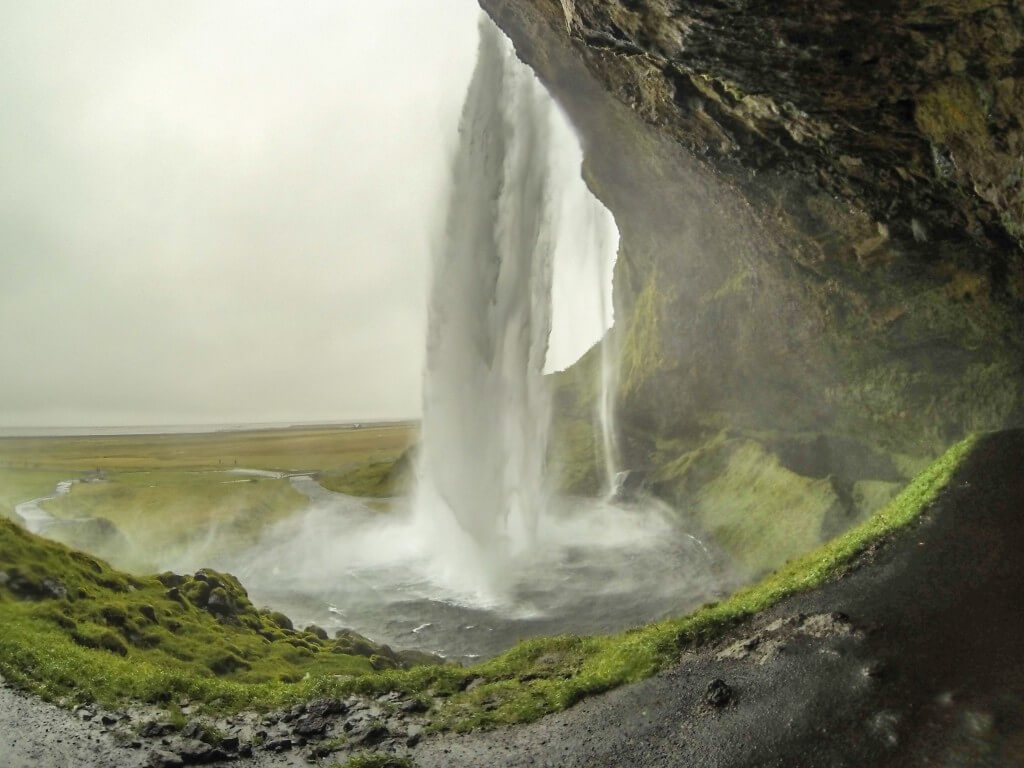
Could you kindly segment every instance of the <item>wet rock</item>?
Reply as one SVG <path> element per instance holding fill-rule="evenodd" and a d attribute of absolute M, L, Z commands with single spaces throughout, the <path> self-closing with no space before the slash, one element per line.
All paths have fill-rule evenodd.
<path fill-rule="evenodd" d="M 314 700 L 308 703 L 305 709 L 306 713 L 321 717 L 333 714 L 339 714 L 346 711 L 347 705 L 339 699 L 326 697 Z"/>
<path fill-rule="evenodd" d="M 386 739 L 390 735 L 388 730 L 379 721 L 373 720 L 358 722 L 349 732 L 349 738 L 351 743 L 358 745 L 372 746 L 378 744 Z"/>
<path fill-rule="evenodd" d="M 165 722 L 150 721 L 143 724 L 139 732 L 140 736 L 147 738 L 156 738 L 164 736 L 174 732 L 175 728 L 173 724 Z"/>
<path fill-rule="evenodd" d="M 235 612 L 227 594 L 222 588 L 216 588 L 211 592 L 206 605 L 207 610 L 216 616 L 227 616 L 234 615 Z"/>
<path fill-rule="evenodd" d="M 182 736 L 187 739 L 200 739 L 204 732 L 202 724 L 199 721 L 193 720 L 188 722 L 181 732 Z"/>
<path fill-rule="evenodd" d="M 731 687 L 721 679 L 715 679 L 710 682 L 706 690 L 705 696 L 705 700 L 708 705 L 717 708 L 721 708 L 727 705 L 732 699 L 733 693 Z"/>
<path fill-rule="evenodd" d="M 67 587 L 57 579 L 47 578 L 38 581 L 25 576 L 16 570 L 6 573 L 6 586 L 15 596 L 21 599 L 33 601 L 51 599 L 64 599 L 67 595 Z"/>
<path fill-rule="evenodd" d="M 119 722 L 120 718 L 116 715 L 109 713 L 104 713 L 100 719 L 101 723 L 105 726 L 112 726 Z"/>
<path fill-rule="evenodd" d="M 174 588 L 182 586 L 186 582 L 187 578 L 184 576 L 170 572 L 166 572 L 157 576 L 157 580 L 165 587 L 170 588 Z"/>
<path fill-rule="evenodd" d="M 409 714 L 426 712 L 428 710 L 428 706 L 422 701 L 415 698 L 404 700 L 398 703 L 398 710 L 403 713 Z"/>
<path fill-rule="evenodd" d="M 263 745 L 263 749 L 266 751 L 281 752 L 291 750 L 294 741 L 289 737 L 276 737 L 267 740 Z"/>
<path fill-rule="evenodd" d="M 210 745 L 197 739 L 191 738 L 184 738 L 174 743 L 174 750 L 181 758 L 185 764 L 199 764 L 212 761 L 211 756 L 214 750 Z"/>
<path fill-rule="evenodd" d="M 311 624 L 304 628 L 304 632 L 311 634 L 322 640 L 326 640 L 330 639 L 327 631 L 315 624 Z"/>
<path fill-rule="evenodd" d="M 421 741 L 423 730 L 422 726 L 416 725 L 412 725 L 407 729 L 405 742 L 406 746 L 411 748 L 416 746 Z"/>
<path fill-rule="evenodd" d="M 295 721 L 293 731 L 302 736 L 312 736 L 322 734 L 327 729 L 329 722 L 327 717 L 311 714 L 304 714 Z"/>

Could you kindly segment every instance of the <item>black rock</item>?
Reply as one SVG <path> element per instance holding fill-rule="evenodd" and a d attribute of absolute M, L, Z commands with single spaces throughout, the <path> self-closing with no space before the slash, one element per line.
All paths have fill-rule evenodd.
<path fill-rule="evenodd" d="M 169 723 L 163 722 L 150 721 L 142 725 L 139 732 L 140 736 L 148 738 L 153 738 L 167 735 L 175 730 L 173 725 Z"/>
<path fill-rule="evenodd" d="M 101 717 L 101 723 L 106 726 L 111 726 L 115 724 L 119 721 L 119 717 L 115 715 L 108 713 L 104 713 Z"/>
<path fill-rule="evenodd" d="M 377 745 L 389 736 L 389 731 L 382 725 L 378 722 L 374 721 L 360 723 L 349 732 L 349 738 L 352 744 L 367 745 Z"/>
<path fill-rule="evenodd" d="M 411 725 L 408 729 L 405 743 L 407 747 L 413 748 L 418 744 L 422 737 L 423 728 L 418 725 Z"/>
<path fill-rule="evenodd" d="M 240 741 L 237 736 L 228 736 L 220 739 L 220 747 L 229 752 L 234 752 L 239 750 Z"/>
<path fill-rule="evenodd" d="M 306 706 L 306 713 L 322 717 L 332 714 L 339 714 L 345 712 L 347 708 L 346 704 L 339 699 L 335 698 L 321 698 L 309 702 Z"/>
<path fill-rule="evenodd" d="M 328 718 L 311 713 L 307 713 L 296 720 L 294 724 L 293 731 L 297 734 L 305 736 L 311 736 L 321 734 L 325 731 L 328 725 Z"/>
<path fill-rule="evenodd" d="M 712 706 L 718 708 L 724 707 L 732 698 L 732 688 L 721 679 L 715 679 L 708 685 L 705 696 L 706 703 Z"/>
<path fill-rule="evenodd" d="M 276 737 L 265 742 L 263 745 L 263 750 L 278 752 L 287 751 L 291 749 L 293 744 L 292 739 L 288 737 Z"/>

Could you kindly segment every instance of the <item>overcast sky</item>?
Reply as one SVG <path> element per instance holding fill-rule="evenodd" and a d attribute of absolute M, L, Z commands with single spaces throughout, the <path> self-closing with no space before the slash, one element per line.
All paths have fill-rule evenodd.
<path fill-rule="evenodd" d="M 419 415 L 429 257 L 464 92 L 476 54 L 476 0 L 142 1 L 0 0 L 0 426 L 179 424 L 360 419 Z"/>

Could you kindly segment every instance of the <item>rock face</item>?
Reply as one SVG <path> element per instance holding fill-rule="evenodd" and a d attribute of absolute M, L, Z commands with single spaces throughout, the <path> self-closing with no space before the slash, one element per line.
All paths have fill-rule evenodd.
<path fill-rule="evenodd" d="M 958 0 L 888 4 L 836 0 L 814 3 L 741 1 L 666 3 L 655 0 L 480 0 L 566 110 L 584 141 L 584 178 L 615 216 L 622 236 L 615 288 L 622 371 L 619 408 L 625 466 L 648 471 L 650 489 L 686 508 L 709 509 L 709 483 L 747 482 L 756 474 L 748 457 L 760 449 L 786 499 L 754 499 L 749 507 L 783 524 L 794 494 L 807 501 L 797 536 L 784 525 L 764 527 L 769 554 L 755 553 L 756 570 L 796 553 L 786 540 L 823 539 L 879 504 L 925 460 L 965 433 L 1024 423 L 1024 206 L 1022 194 L 1022 16 L 1010 3 Z M 563 377 L 557 400 L 566 432 L 588 416 L 589 357 Z M 750 540 L 752 532 L 727 519 L 724 540 Z"/>

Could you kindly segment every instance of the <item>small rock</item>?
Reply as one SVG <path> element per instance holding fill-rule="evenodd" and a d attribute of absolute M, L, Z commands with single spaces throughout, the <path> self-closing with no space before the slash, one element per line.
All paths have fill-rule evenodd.
<path fill-rule="evenodd" d="M 171 733 L 175 730 L 173 725 L 169 723 L 151 721 L 144 724 L 140 729 L 139 733 L 141 737 L 152 738 L 165 736 Z"/>
<path fill-rule="evenodd" d="M 375 721 L 361 723 L 349 732 L 349 738 L 352 744 L 367 745 L 376 745 L 388 737 L 389 733 L 386 727 Z"/>
<path fill-rule="evenodd" d="M 55 579 L 46 578 L 42 582 L 42 587 L 45 594 L 56 599 L 64 599 L 67 595 L 67 588 L 63 583 Z"/>
<path fill-rule="evenodd" d="M 203 733 L 203 728 L 201 723 L 195 720 L 193 720 L 188 722 L 181 732 L 181 734 L 184 738 L 198 740 Z"/>
<path fill-rule="evenodd" d="M 228 736 L 220 739 L 220 747 L 229 752 L 234 752 L 239 750 L 240 740 L 237 736 Z"/>
<path fill-rule="evenodd" d="M 210 762 L 217 758 L 213 757 L 214 748 L 204 742 L 197 739 L 187 737 L 177 741 L 174 745 L 174 750 L 186 764 L 194 764 Z"/>
<path fill-rule="evenodd" d="M 115 715 L 108 713 L 104 713 L 101 717 L 101 723 L 106 726 L 111 726 L 115 724 L 119 721 L 119 717 Z"/>
<path fill-rule="evenodd" d="M 292 739 L 288 737 L 277 737 L 266 741 L 263 745 L 263 749 L 267 751 L 281 752 L 290 750 L 293 744 Z"/>
<path fill-rule="evenodd" d="M 300 717 L 295 721 L 293 730 L 297 734 L 305 736 L 309 736 L 321 734 L 325 731 L 328 725 L 328 721 L 326 717 L 309 713 Z"/>
<path fill-rule="evenodd" d="M 416 725 L 411 725 L 408 729 L 405 743 L 407 747 L 414 747 L 421 741 L 423 729 L 422 726 Z"/>
<path fill-rule="evenodd" d="M 332 714 L 339 714 L 344 712 L 347 707 L 340 699 L 334 698 L 321 698 L 309 702 L 306 706 L 306 713 L 322 717 Z"/>
<path fill-rule="evenodd" d="M 426 704 L 418 699 L 410 699 L 404 700 L 398 703 L 398 710 L 403 713 L 411 714 L 412 713 L 419 713 L 427 711 L 428 707 Z"/>
<path fill-rule="evenodd" d="M 708 686 L 705 695 L 705 700 L 708 705 L 718 708 L 724 707 L 732 698 L 732 688 L 721 679 L 714 679 Z"/>
<path fill-rule="evenodd" d="M 238 752 L 239 756 L 244 758 L 251 757 L 253 753 L 252 745 L 248 743 L 239 745 Z"/>

